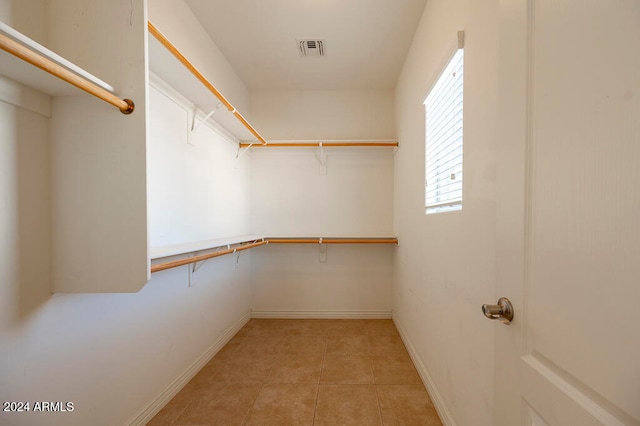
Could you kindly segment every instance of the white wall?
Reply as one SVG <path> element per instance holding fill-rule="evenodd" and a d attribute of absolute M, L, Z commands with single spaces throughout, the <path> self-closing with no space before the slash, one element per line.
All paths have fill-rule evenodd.
<path fill-rule="evenodd" d="M 396 137 L 394 102 L 394 90 L 344 90 L 326 91 L 285 90 L 281 91 L 251 91 L 250 104 L 252 115 L 252 124 L 269 140 L 292 140 L 307 139 L 311 140 L 352 139 L 392 139 Z"/>
<path fill-rule="evenodd" d="M 246 118 L 250 118 L 249 93 L 246 87 L 217 46 L 210 38 L 189 7 L 181 0 L 148 0 L 148 9 L 149 19 L 189 60 Z"/>
<path fill-rule="evenodd" d="M 186 267 L 156 273 L 142 290 L 135 294 L 50 294 L 51 257 L 50 244 L 50 224 L 51 206 L 49 132 L 50 98 L 8 81 L 0 80 L 0 233 L 0 401 L 57 401 L 74 403 L 74 411 L 65 413 L 0 413 L 0 423 L 4 425 L 118 425 L 147 419 L 170 394 L 173 380 L 186 380 L 190 368 L 211 355 L 232 330 L 247 321 L 250 308 L 250 254 L 244 255 L 237 270 L 230 256 L 207 261 L 195 274 L 195 286 L 188 288 Z M 202 182 L 197 189 L 205 192 L 197 209 L 205 208 L 216 225 L 203 227 L 209 235 L 246 232 L 249 228 L 246 160 L 238 169 L 228 170 L 230 145 L 216 137 L 211 129 L 201 127 L 195 146 L 186 148 L 186 133 L 180 139 L 169 133 L 153 134 L 151 152 L 166 149 L 164 157 L 181 152 L 192 159 L 185 170 L 171 170 L 184 179 L 214 179 L 210 185 Z M 166 223 L 158 219 L 150 228 L 153 242 L 192 239 L 191 230 L 166 231 Z M 175 120 L 166 125 L 170 128 L 187 127 L 183 116 L 166 114 L 172 104 L 150 104 L 152 119 Z M 220 186 L 216 180 L 220 170 L 237 175 Z M 174 25 L 186 33 L 194 29 L 193 22 L 177 20 Z M 26 5 L 21 2 L 0 2 L 2 13 L 17 5 Z M 7 104 L 2 96 L 10 93 L 19 106 L 24 101 L 24 107 Z M 203 50 L 216 48 L 210 41 L 200 39 Z M 236 205 L 242 211 L 218 209 L 218 205 Z M 148 177 L 156 180 L 161 173 L 152 168 Z M 157 193 L 151 193 L 152 203 L 158 202 Z M 36 27 L 43 23 L 34 20 L 30 23 Z M 227 76 L 228 64 L 221 63 Z M 216 63 L 208 64 L 215 71 Z"/>
<path fill-rule="evenodd" d="M 10 330 L 19 325 L 19 318 L 22 312 L 30 312 L 38 307 L 49 295 L 51 278 L 50 221 L 51 191 L 47 183 L 50 175 L 48 135 L 48 117 L 16 107 L 6 102 L 5 93 L 15 94 L 14 100 L 32 98 L 45 114 L 50 113 L 50 98 L 0 76 L 0 162 L 0 331 Z M 0 361 L 0 371 L 5 372 L 6 363 Z M 7 352 L 0 350 L 0 357 Z M 0 387 L 3 382 L 0 374 Z"/>
<path fill-rule="evenodd" d="M 318 245 L 271 244 L 263 249 L 252 253 L 252 290 L 253 294 L 252 309 L 254 317 L 351 318 L 389 318 L 391 311 L 392 256 L 396 246 L 378 245 L 328 245 L 326 255 L 327 263 L 321 263 Z"/>
<path fill-rule="evenodd" d="M 351 233 L 398 234 L 400 246 L 329 246 L 326 263 L 319 263 L 317 246 L 268 246 L 252 251 L 236 270 L 228 256 L 206 262 L 196 275 L 197 285 L 188 289 L 186 267 L 158 273 L 138 294 L 49 295 L 50 258 L 48 118 L 0 102 L 0 263 L 0 400 L 74 401 L 74 412 L 49 416 L 0 414 L 5 424 L 106 424 L 124 424 L 135 417 L 233 326 L 243 322 L 249 309 L 286 315 L 301 313 L 330 316 L 364 315 L 390 311 L 392 291 L 394 315 L 444 411 L 456 424 L 492 424 L 493 324 L 481 318 L 480 305 L 492 300 L 494 279 L 495 156 L 497 67 L 497 0 L 429 0 L 395 94 L 397 135 L 389 93 L 256 93 L 251 100 L 253 124 L 269 139 L 385 139 L 399 136 L 401 147 L 395 155 L 395 167 L 389 166 L 393 154 L 367 153 L 355 161 L 348 154 L 329 154 L 328 176 L 319 176 L 313 152 L 295 152 L 292 163 L 282 164 L 275 175 L 269 164 L 284 160 L 271 153 L 250 155 L 252 193 L 248 202 L 215 186 L 204 207 L 215 209 L 218 196 L 251 208 L 251 216 L 261 218 L 250 225 L 231 211 L 220 211 L 214 220 L 253 232 L 342 233 L 349 227 Z M 465 112 L 465 202 L 463 212 L 425 217 L 423 203 L 423 99 L 446 48 L 460 28 L 467 32 Z M 179 46 L 209 76 L 238 109 L 248 116 L 249 94 L 182 1 L 151 0 L 149 18 Z M 193 238 L 192 229 L 167 232 L 164 225 L 174 211 L 152 214 L 151 239 L 159 244 Z M 289 213 L 277 217 L 276 213 L 295 210 L 322 211 L 321 201 L 337 195 L 350 203 L 344 211 L 330 205 L 325 214 L 285 224 Z M 282 176 L 295 183 L 295 193 L 285 194 L 284 203 L 255 203 L 267 189 L 282 195 Z M 293 128 L 286 117 L 272 115 L 281 106 L 301 119 Z M 217 149 L 203 144 L 193 148 L 207 160 Z M 356 178 L 363 174 L 382 179 L 378 186 Z M 394 198 L 393 227 L 389 208 L 382 201 Z M 191 156 L 183 140 L 175 152 Z M 223 229 L 213 226 L 205 230 L 214 236 Z M 307 189 L 327 188 L 313 197 Z M 229 160 L 223 156 L 210 159 L 211 163 Z M 202 177 L 213 174 L 203 164 Z M 11 2 L 3 1 L 1 10 L 8 10 Z M 151 204 L 164 202 L 151 194 Z M 176 115 L 175 128 L 183 127 Z"/>
<path fill-rule="evenodd" d="M 251 160 L 251 232 L 271 236 L 306 236 L 317 237 L 340 236 L 393 236 L 393 148 L 326 148 L 326 174 L 320 174 L 319 148 L 254 148 L 249 153 Z M 252 254 L 253 315 L 276 316 L 308 316 L 344 317 L 389 316 L 391 309 L 392 255 L 396 246 L 327 246 L 327 263 L 320 263 L 318 245 L 271 245 Z M 395 137 L 394 103 L 393 90 L 370 91 L 251 91 L 252 124 L 269 140 L 349 140 L 391 139 Z"/>
<path fill-rule="evenodd" d="M 404 334 L 445 420 L 458 425 L 492 425 L 493 390 L 493 324 L 483 318 L 480 308 L 483 303 L 494 303 L 495 258 L 495 180 L 498 38 L 498 2 L 494 0 L 430 0 L 427 4 L 396 89 L 396 111 L 400 149 L 396 155 L 394 197 L 394 226 L 401 242 L 394 260 L 394 318 Z M 424 107 L 422 103 L 431 84 L 444 64 L 445 57 L 459 30 L 465 30 L 464 159 L 464 198 L 462 211 L 426 216 L 424 212 Z"/>
<path fill-rule="evenodd" d="M 47 40 L 46 9 L 45 0 L 0 0 L 0 20 L 6 24 L 26 35 L 30 38 L 42 44 L 46 44 Z"/>
<path fill-rule="evenodd" d="M 359 237 L 392 235 L 393 148 L 327 148 L 326 174 L 320 174 L 320 164 L 316 157 L 319 149 L 303 148 L 258 148 L 251 152 L 251 211 L 252 233 L 269 236 L 306 236 L 315 237 L 348 236 Z M 391 308 L 391 257 L 396 246 L 351 245 L 347 246 L 329 245 L 327 249 L 327 263 L 320 263 L 318 245 L 272 245 L 252 254 L 253 279 L 253 311 L 262 315 L 318 316 L 348 316 L 389 315 Z"/>
<path fill-rule="evenodd" d="M 326 174 L 320 174 L 319 148 L 255 148 L 251 153 L 251 232 L 273 236 L 393 236 L 392 222 L 393 214 L 393 148 L 325 148 L 326 160 Z"/>
<path fill-rule="evenodd" d="M 155 247 L 237 235 L 249 234 L 249 170 L 247 157 L 236 161 L 237 146 L 226 139 L 218 132 L 196 119 L 196 128 L 192 132 L 190 110 L 182 97 L 170 90 L 166 90 L 162 84 L 152 85 L 150 92 L 151 113 L 150 120 L 149 174 L 149 214 L 150 246 Z"/>

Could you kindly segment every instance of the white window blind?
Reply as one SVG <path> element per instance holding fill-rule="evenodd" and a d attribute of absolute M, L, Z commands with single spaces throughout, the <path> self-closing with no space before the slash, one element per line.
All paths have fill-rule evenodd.
<path fill-rule="evenodd" d="M 464 51 L 460 47 L 453 56 L 429 93 L 425 101 L 426 127 L 426 140 L 425 205 L 427 214 L 446 211 L 458 210 L 462 209 L 463 157 L 463 83 Z"/>

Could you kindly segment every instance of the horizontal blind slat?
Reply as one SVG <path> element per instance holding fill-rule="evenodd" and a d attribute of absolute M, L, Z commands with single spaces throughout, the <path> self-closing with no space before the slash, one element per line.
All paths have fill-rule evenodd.
<path fill-rule="evenodd" d="M 426 139 L 425 156 L 425 199 L 427 212 L 440 211 L 461 207 L 462 196 L 463 168 L 463 75 L 464 57 L 463 50 L 459 49 L 455 54 L 433 87 L 425 102 L 425 114 L 426 122 L 425 135 Z"/>

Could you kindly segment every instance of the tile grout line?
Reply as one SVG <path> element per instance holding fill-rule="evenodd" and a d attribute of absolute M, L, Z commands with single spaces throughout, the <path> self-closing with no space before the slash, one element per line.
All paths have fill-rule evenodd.
<path fill-rule="evenodd" d="M 255 405 L 255 403 L 257 400 L 265 385 L 265 383 L 262 383 L 260 390 L 258 392 L 244 415 L 241 425 L 245 425 L 248 420 L 248 418 L 249 414 Z"/>
<path fill-rule="evenodd" d="M 312 422 L 312 425 L 316 424 L 315 423 L 316 416 L 319 396 L 319 392 L 322 379 L 322 376 L 324 372 L 325 358 L 327 350 L 328 344 L 328 335 L 325 335 L 325 342 L 322 354 L 322 358 L 320 375 L 318 379 L 318 384 L 316 393 L 316 397 Z"/>
<path fill-rule="evenodd" d="M 284 341 L 278 350 L 278 353 L 276 353 L 273 364 L 271 366 L 268 373 L 262 383 L 260 389 L 256 395 L 256 396 L 248 409 L 245 414 L 243 420 L 241 424 L 246 425 L 247 420 L 248 422 L 249 415 L 254 407 L 257 400 L 265 386 L 268 382 L 268 380 L 272 373 L 275 365 L 275 360 L 277 360 L 278 356 L 284 345 Z M 264 334 L 267 336 L 272 337 L 268 334 Z"/>
<path fill-rule="evenodd" d="M 369 361 L 373 380 L 373 384 L 376 394 L 376 400 L 378 411 L 378 415 L 381 426 L 384 426 L 384 420 L 380 404 L 380 400 L 379 391 L 378 387 L 377 380 L 373 364 L 373 359 L 374 355 L 371 346 L 371 341 L 372 335 L 368 334 L 369 352 Z"/>
<path fill-rule="evenodd" d="M 175 417 L 172 421 L 171 419 L 170 426 L 175 424 L 176 422 L 180 417 L 192 404 L 191 400 L 189 403 L 185 405 L 185 407 L 181 410 L 179 412 Z"/>
<path fill-rule="evenodd" d="M 243 416 L 243 421 L 242 419 L 241 425 L 245 425 L 248 419 L 248 416 L 250 412 L 253 408 L 258 397 L 264 386 L 263 382 L 260 389 L 257 393 L 255 397 Z M 243 342 L 245 341 L 249 334 L 247 333 L 242 339 L 242 340 L 234 350 L 232 354 L 235 355 L 238 350 Z"/>
<path fill-rule="evenodd" d="M 380 398 L 378 386 L 377 384 L 374 384 L 376 393 L 376 396 L 378 411 L 380 422 L 381 425 L 384 426 L 384 420 L 381 408 L 380 402 Z M 374 380 L 375 382 L 375 377 Z"/>
<path fill-rule="evenodd" d="M 181 415 L 185 413 L 193 405 L 193 401 L 188 402 L 185 406 L 174 419 L 170 422 L 170 426 L 175 426 L 177 422 Z M 232 350 L 232 354 L 235 354 L 237 352 L 238 348 L 246 338 L 246 336 L 244 336 L 240 338 L 240 343 Z M 212 362 L 213 358 L 203 367 L 204 368 Z M 224 347 L 220 349 L 221 351 Z M 182 390 L 182 388 L 180 392 L 184 391 Z M 232 336 L 232 338 L 234 337 L 236 336 Z"/>
<path fill-rule="evenodd" d="M 254 326 L 247 330 L 240 338 L 233 349 L 229 354 L 233 357 L 241 352 L 242 343 L 249 341 L 252 336 L 263 338 L 267 340 L 277 338 L 282 339 L 277 347 L 269 343 L 265 349 L 270 355 L 272 350 L 276 349 L 273 362 L 269 366 L 267 373 L 261 381 L 254 383 L 260 385 L 256 395 L 252 400 L 247 400 L 248 404 L 245 412 L 239 411 L 236 419 L 240 418 L 243 425 L 247 425 L 258 400 L 275 371 L 278 364 L 277 360 L 285 355 L 285 348 L 287 344 L 296 341 L 295 336 L 323 336 L 324 340 L 320 353 L 321 357 L 320 370 L 316 383 L 316 392 L 311 425 L 322 419 L 316 415 L 319 404 L 319 392 L 327 365 L 326 359 L 331 338 L 336 336 L 349 337 L 366 336 L 366 358 L 372 379 L 371 383 L 375 388 L 376 405 L 378 412 L 379 423 L 384 426 L 385 420 L 382 412 L 381 403 L 384 393 L 375 372 L 374 358 L 391 358 L 395 356 L 395 352 L 380 348 L 378 343 L 393 343 L 391 338 L 384 337 L 389 333 L 384 329 L 371 327 L 366 323 L 364 330 L 353 328 L 340 329 L 336 327 L 319 329 L 315 327 L 311 330 L 302 331 L 297 328 L 289 328 L 271 327 L 267 324 L 263 324 L 258 327 Z M 291 347 L 296 355 L 314 355 L 312 351 L 303 344 L 304 339 L 298 341 L 296 345 Z M 170 424 L 175 425 L 179 417 L 191 407 L 194 402 L 189 402 L 175 417 Z M 331 386 L 341 386 L 348 385 L 359 386 L 365 383 L 326 383 Z M 335 355 L 342 357 L 357 357 L 359 343 L 356 347 L 356 356 L 352 352 Z M 266 357 L 266 352 L 255 355 Z M 406 347 L 401 340 L 403 350 L 407 351 Z M 415 364 L 411 361 L 411 363 L 415 370 Z M 308 343 L 313 344 L 312 338 Z M 403 384 L 397 382 L 398 387 Z M 295 384 L 299 382 L 289 382 Z"/>

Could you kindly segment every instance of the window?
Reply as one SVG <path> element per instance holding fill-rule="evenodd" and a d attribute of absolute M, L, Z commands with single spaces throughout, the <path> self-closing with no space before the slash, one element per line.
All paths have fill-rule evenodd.
<path fill-rule="evenodd" d="M 464 53 L 460 34 L 458 48 L 433 86 L 424 102 L 426 127 L 425 136 L 425 205 L 427 214 L 462 209 L 463 157 L 463 81 Z"/>

